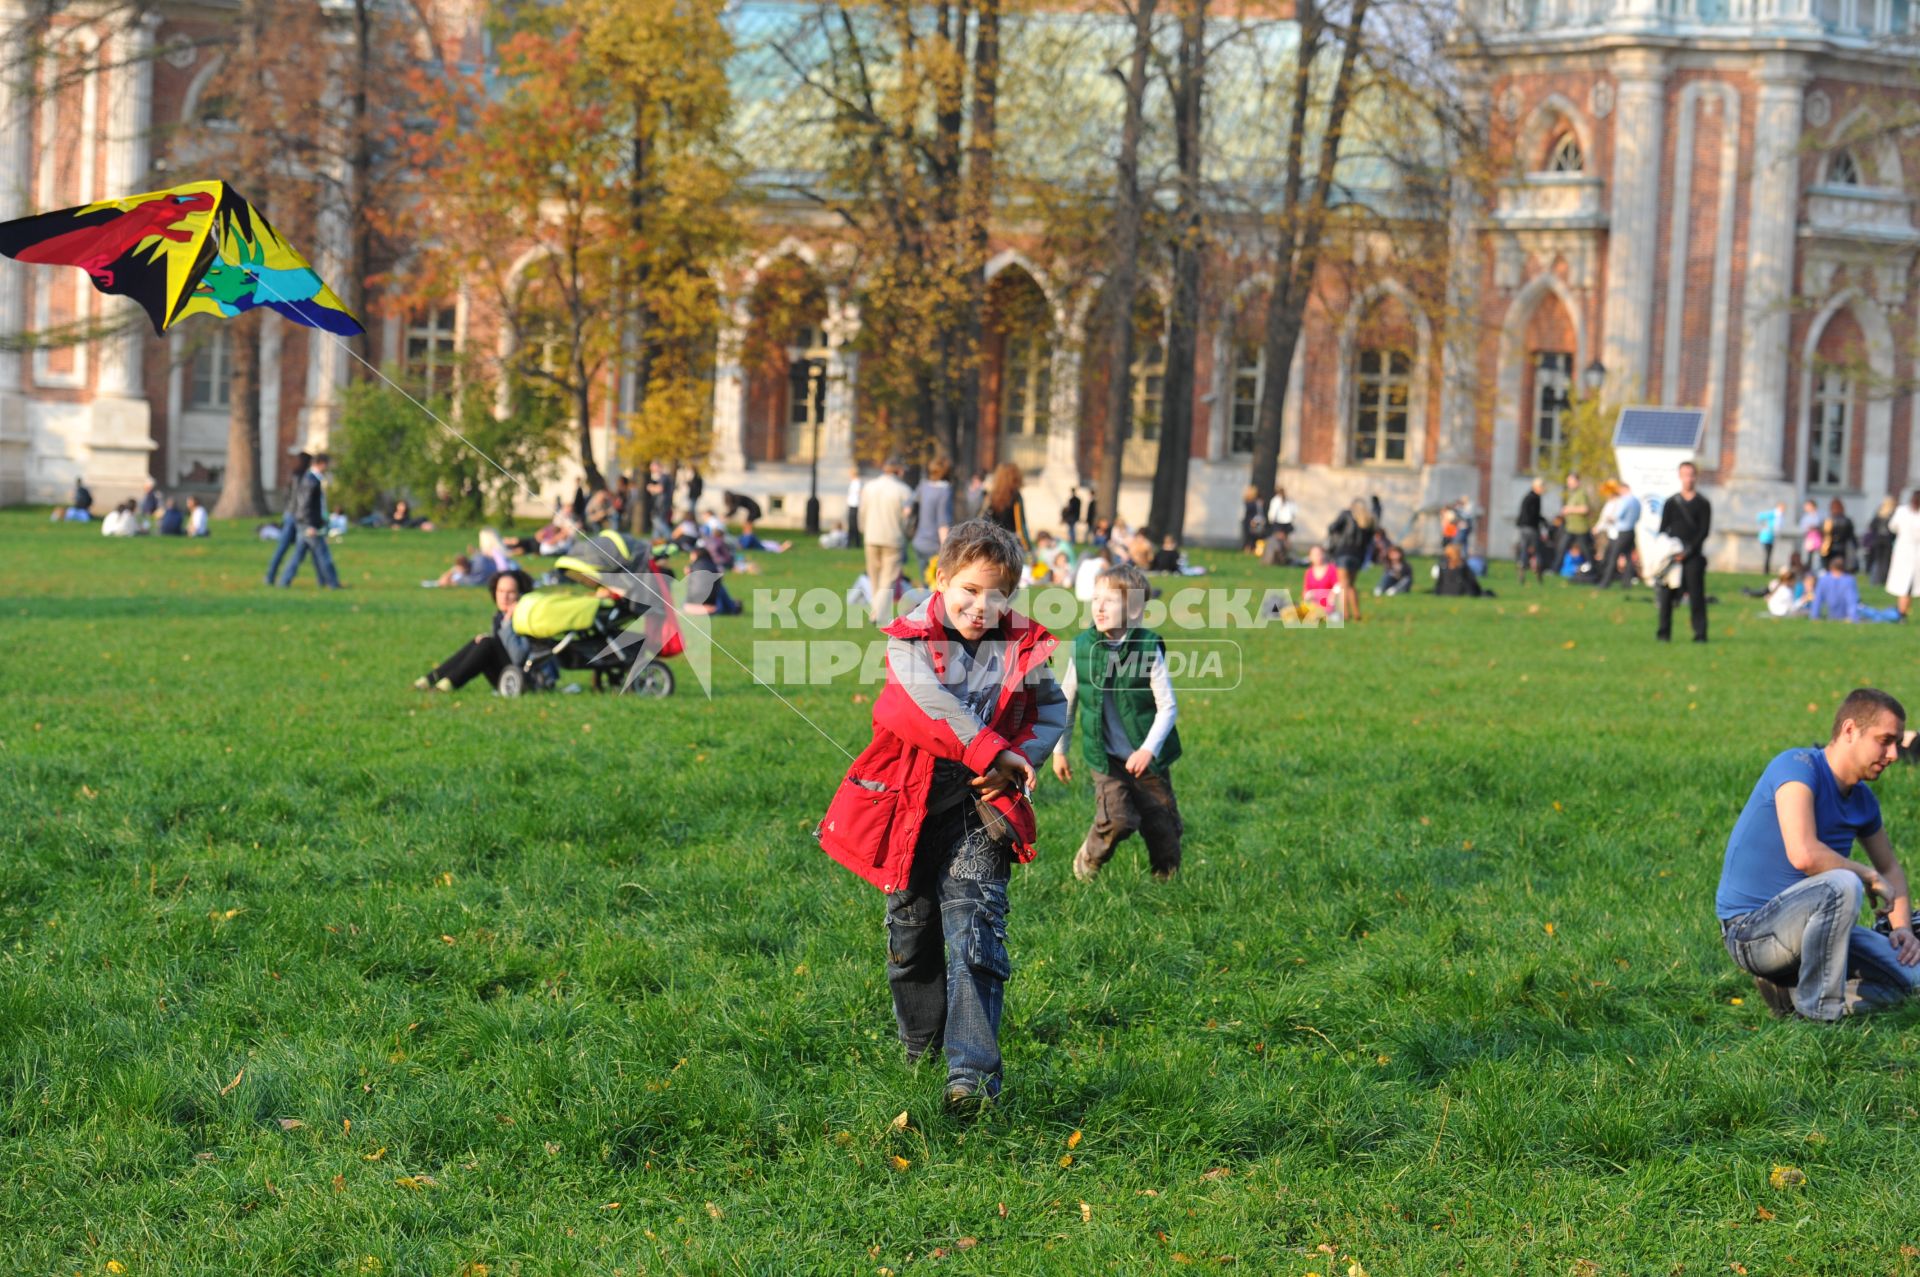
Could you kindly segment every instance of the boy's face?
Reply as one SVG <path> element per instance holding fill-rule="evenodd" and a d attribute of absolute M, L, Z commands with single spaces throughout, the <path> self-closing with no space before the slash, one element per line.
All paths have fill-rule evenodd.
<path fill-rule="evenodd" d="M 1103 582 L 1095 587 L 1092 603 L 1092 615 L 1095 628 L 1110 634 L 1124 630 L 1135 617 L 1125 590 L 1118 586 L 1107 582 Z"/>
<path fill-rule="evenodd" d="M 1012 583 L 998 567 L 984 560 L 974 560 L 961 565 L 949 573 L 943 568 L 937 572 L 936 580 L 949 624 L 965 639 L 976 640 L 998 625 L 1008 606 Z"/>

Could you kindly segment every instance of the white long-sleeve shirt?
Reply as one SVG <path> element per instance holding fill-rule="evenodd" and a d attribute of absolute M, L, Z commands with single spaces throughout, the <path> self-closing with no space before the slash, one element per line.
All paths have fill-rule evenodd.
<path fill-rule="evenodd" d="M 1102 696 L 1101 712 L 1105 738 L 1109 754 L 1125 758 L 1137 748 L 1145 748 L 1157 759 L 1174 727 L 1178 713 L 1175 693 L 1166 663 L 1157 652 L 1148 666 L 1149 684 L 1155 700 L 1155 715 L 1144 742 L 1136 744 L 1127 737 L 1109 688 Z M 1054 746 L 1056 755 L 1066 755 L 1075 734 L 1072 728 L 1077 700 L 1077 666 L 1069 660 L 1060 684 L 1066 703 L 1068 727 Z"/>

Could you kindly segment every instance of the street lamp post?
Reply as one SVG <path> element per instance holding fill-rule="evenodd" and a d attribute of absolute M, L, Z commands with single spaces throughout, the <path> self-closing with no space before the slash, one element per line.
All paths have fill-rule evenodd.
<path fill-rule="evenodd" d="M 1582 373 L 1583 386 L 1590 396 L 1597 395 L 1605 383 L 1607 369 L 1597 356 Z"/>

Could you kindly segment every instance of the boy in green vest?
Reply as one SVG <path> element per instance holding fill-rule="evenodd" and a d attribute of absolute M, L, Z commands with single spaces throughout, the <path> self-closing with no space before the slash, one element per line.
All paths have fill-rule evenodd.
<path fill-rule="evenodd" d="M 1121 842 L 1138 829 L 1146 842 L 1153 876 L 1161 882 L 1172 878 L 1180 866 L 1183 827 L 1170 781 L 1170 767 L 1180 754 L 1175 696 L 1165 660 L 1165 645 L 1158 635 L 1139 624 L 1150 589 L 1143 571 L 1125 562 L 1105 569 L 1095 582 L 1092 604 L 1093 627 L 1077 635 L 1062 683 L 1068 704 L 1068 728 L 1054 748 L 1053 769 L 1060 781 L 1070 781 L 1069 742 L 1078 739 L 1081 756 L 1091 771 L 1096 797 L 1095 819 L 1073 862 L 1074 875 L 1084 882 L 1095 877 Z"/>

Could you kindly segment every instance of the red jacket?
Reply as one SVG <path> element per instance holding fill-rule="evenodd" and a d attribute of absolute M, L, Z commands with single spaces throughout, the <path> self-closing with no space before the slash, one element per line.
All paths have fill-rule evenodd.
<path fill-rule="evenodd" d="M 1041 626 L 1010 611 L 987 637 L 1013 643 L 994 716 L 970 744 L 963 746 L 950 727 L 931 718 L 914 701 L 889 662 L 886 684 L 873 706 L 874 740 L 852 763 L 815 833 L 827 855 L 887 893 L 906 888 L 922 826 L 936 758 L 957 759 L 977 774 L 986 772 L 1000 752 L 1019 749 L 1034 738 L 1036 694 L 1026 681 L 1029 672 L 1049 659 L 1058 641 Z M 937 592 L 930 600 L 924 617 L 901 616 L 885 628 L 888 637 L 927 643 L 935 671 L 944 673 L 947 643 L 941 599 Z M 1035 820 L 1029 800 L 1017 794 L 994 800 L 1016 832 L 1015 859 L 1028 862 L 1034 857 Z"/>

